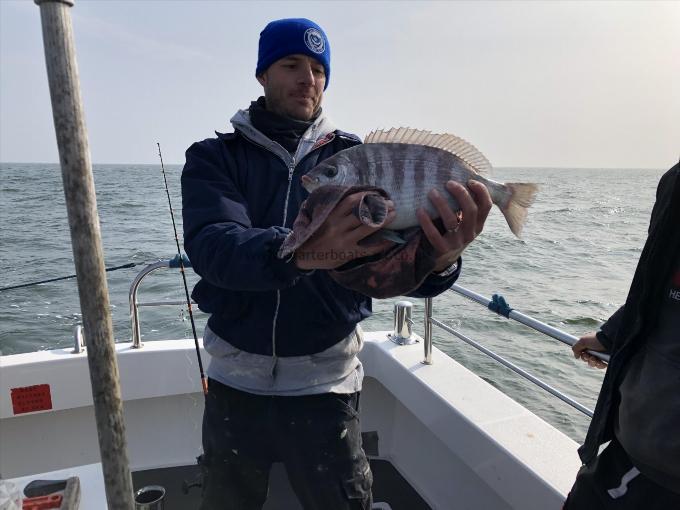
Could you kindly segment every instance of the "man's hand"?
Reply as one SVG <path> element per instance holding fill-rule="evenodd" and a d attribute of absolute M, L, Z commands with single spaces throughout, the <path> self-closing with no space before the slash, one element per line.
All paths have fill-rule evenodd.
<path fill-rule="evenodd" d="M 447 231 L 441 234 L 425 210 L 421 208 L 416 212 L 422 229 L 435 250 L 436 260 L 434 271 L 439 272 L 443 271 L 456 261 L 468 245 L 482 232 L 484 224 L 492 206 L 492 201 L 486 186 L 479 182 L 473 180 L 468 182 L 468 188 L 454 181 L 447 181 L 446 186 L 447 191 L 454 197 L 461 208 L 460 212 L 454 212 L 450 207 L 446 198 L 437 190 L 431 190 L 428 196 L 438 212 Z"/>
<path fill-rule="evenodd" d="M 592 367 L 602 369 L 607 367 L 607 364 L 601 360 L 585 352 L 586 350 L 590 350 L 598 352 L 606 352 L 605 348 L 597 338 L 595 332 L 591 332 L 580 338 L 572 347 L 575 358 L 579 358 L 588 363 Z"/>
<path fill-rule="evenodd" d="M 345 197 L 331 213 L 323 224 L 312 237 L 305 242 L 295 253 L 295 265 L 302 270 L 321 269 L 334 269 L 356 258 L 374 255 L 386 250 L 394 244 L 392 241 L 384 240 L 369 246 L 358 246 L 361 240 L 381 229 L 364 225 L 352 211 L 360 201 L 364 193 L 359 192 Z M 393 221 L 396 215 L 393 202 L 388 201 L 388 213 L 387 218 L 383 226 Z"/>

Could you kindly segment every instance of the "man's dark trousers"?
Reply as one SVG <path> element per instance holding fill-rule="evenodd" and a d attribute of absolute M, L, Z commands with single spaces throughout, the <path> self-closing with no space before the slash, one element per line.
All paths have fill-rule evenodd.
<path fill-rule="evenodd" d="M 367 510 L 371 508 L 372 473 L 362 446 L 358 410 L 360 393 L 346 394 L 325 394 L 301 396 L 262 396 L 239 391 L 210 379 L 203 421 L 203 501 L 200 510 L 260 510 L 266 501 L 270 468 L 273 462 L 281 461 L 286 468 L 290 482 L 305 510 Z"/>

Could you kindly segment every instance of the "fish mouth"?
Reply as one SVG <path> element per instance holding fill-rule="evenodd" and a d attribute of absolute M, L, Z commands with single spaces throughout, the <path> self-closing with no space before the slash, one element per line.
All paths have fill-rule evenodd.
<path fill-rule="evenodd" d="M 309 192 L 311 192 L 318 187 L 319 183 L 319 179 L 310 177 L 307 175 L 303 175 L 301 178 L 302 186 Z"/>

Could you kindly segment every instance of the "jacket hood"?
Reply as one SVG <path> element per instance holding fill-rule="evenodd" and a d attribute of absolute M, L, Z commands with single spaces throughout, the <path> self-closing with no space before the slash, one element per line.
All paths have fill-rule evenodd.
<path fill-rule="evenodd" d="M 279 144 L 273 141 L 253 126 L 248 109 L 242 109 L 237 111 L 230 121 L 235 130 L 239 131 L 247 138 L 253 142 L 268 149 L 287 161 L 291 159 L 290 154 Z M 294 161 L 300 161 L 314 146 L 317 142 L 335 131 L 336 127 L 322 112 L 305 132 L 299 142 L 297 150 L 294 156 Z"/>

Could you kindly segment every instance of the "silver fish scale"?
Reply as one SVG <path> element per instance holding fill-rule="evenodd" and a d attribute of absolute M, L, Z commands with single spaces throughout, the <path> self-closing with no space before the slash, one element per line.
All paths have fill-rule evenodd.
<path fill-rule="evenodd" d="M 505 195 L 502 190 L 492 189 L 502 186 L 479 175 L 463 161 L 449 152 L 432 147 L 410 144 L 401 144 L 377 143 L 360 145 L 348 150 L 344 151 L 353 165 L 348 169 L 350 181 L 365 185 L 374 185 L 387 191 L 395 204 L 396 214 L 395 220 L 389 224 L 388 229 L 399 230 L 418 225 L 416 210 L 423 206 L 433 219 L 439 216 L 427 196 L 431 189 L 437 189 L 446 197 L 452 209 L 456 210 L 460 208 L 445 188 L 445 184 L 449 179 L 465 184 L 471 177 L 479 180 L 487 186 L 495 203 Z"/>

